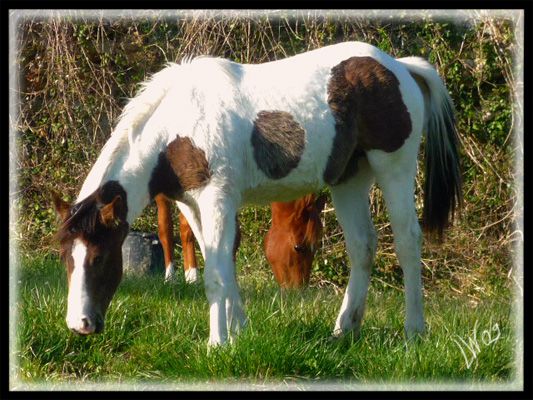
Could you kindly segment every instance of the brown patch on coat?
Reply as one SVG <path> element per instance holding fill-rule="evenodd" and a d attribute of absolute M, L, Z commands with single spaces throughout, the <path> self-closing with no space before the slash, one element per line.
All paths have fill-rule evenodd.
<path fill-rule="evenodd" d="M 377 149 L 389 152 L 395 151 L 402 146 L 412 129 L 410 115 L 403 101 L 399 88 L 399 81 L 393 73 L 371 57 L 352 57 L 333 67 L 331 71 L 331 78 L 328 84 L 328 103 L 334 116 L 336 133 L 332 149 L 324 174 L 324 180 L 329 184 L 336 184 L 353 175 L 357 169 L 356 164 L 359 157 L 369 150 Z"/>
<path fill-rule="evenodd" d="M 180 198 L 185 191 L 199 188 L 205 185 L 209 180 L 211 176 L 207 159 L 204 151 L 193 144 L 190 138 L 177 136 L 168 146 L 166 150 L 160 153 L 158 162 L 152 173 L 151 179 L 149 183 L 149 192 L 151 197 L 155 197 L 157 194 L 162 193 L 168 197 L 174 199 Z"/>
<path fill-rule="evenodd" d="M 257 114 L 253 127 L 251 139 L 256 163 L 259 168 L 271 179 L 279 179 L 288 175 L 298 164 L 303 153 L 305 144 L 305 131 L 290 113 L 280 111 L 262 111 Z"/>

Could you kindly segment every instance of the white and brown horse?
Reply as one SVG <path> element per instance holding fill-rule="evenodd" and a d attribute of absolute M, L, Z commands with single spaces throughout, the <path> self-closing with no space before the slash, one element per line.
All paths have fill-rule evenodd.
<path fill-rule="evenodd" d="M 406 305 L 405 329 L 409 337 L 425 330 L 420 259 L 422 237 L 415 208 L 414 193 L 417 158 L 422 132 L 426 132 L 426 180 L 424 188 L 424 220 L 427 230 L 441 233 L 461 198 L 461 184 L 457 148 L 458 142 L 451 99 L 435 69 L 424 60 L 412 57 L 397 60 L 366 43 L 348 42 L 322 48 L 278 61 L 255 65 L 243 65 L 219 58 L 199 57 L 179 65 L 173 64 L 154 75 L 139 94 L 128 103 L 119 122 L 86 179 L 75 203 L 70 205 L 56 197 L 55 205 L 63 221 L 58 233 L 69 280 L 67 326 L 79 334 L 89 334 L 103 330 L 105 313 L 122 275 L 121 246 L 131 224 L 153 197 L 161 193 L 175 200 L 194 232 L 205 260 L 204 284 L 210 308 L 210 345 L 223 344 L 237 333 L 246 320 L 236 280 L 233 253 L 237 235 L 236 216 L 238 209 L 244 204 L 291 200 L 328 185 L 338 219 L 343 229 L 347 250 L 352 267 L 348 285 L 333 331 L 336 336 L 359 329 L 363 316 L 376 243 L 368 202 L 369 189 L 375 180 L 383 192 L 395 239 L 396 252 L 404 274 Z"/>

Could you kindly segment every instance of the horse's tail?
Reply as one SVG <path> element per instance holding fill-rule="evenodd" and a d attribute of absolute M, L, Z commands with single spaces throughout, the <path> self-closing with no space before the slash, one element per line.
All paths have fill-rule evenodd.
<path fill-rule="evenodd" d="M 418 84 L 427 99 L 425 103 L 426 138 L 425 155 L 425 171 L 423 225 L 425 230 L 429 233 L 436 233 L 440 239 L 444 229 L 453 218 L 455 210 L 462 204 L 462 182 L 458 151 L 459 145 L 459 138 L 456 127 L 453 104 L 449 94 L 441 78 L 431 64 L 423 59 L 415 57 L 406 57 L 398 60 L 405 65 Z"/>

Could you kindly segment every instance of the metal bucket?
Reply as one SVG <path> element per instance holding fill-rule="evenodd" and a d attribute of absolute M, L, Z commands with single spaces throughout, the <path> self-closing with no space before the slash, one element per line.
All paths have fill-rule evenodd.
<path fill-rule="evenodd" d="M 128 234 L 122 246 L 123 270 L 125 274 L 134 274 L 139 275 L 164 273 L 164 256 L 162 246 L 157 235 L 152 233 L 138 232 L 133 231 Z"/>

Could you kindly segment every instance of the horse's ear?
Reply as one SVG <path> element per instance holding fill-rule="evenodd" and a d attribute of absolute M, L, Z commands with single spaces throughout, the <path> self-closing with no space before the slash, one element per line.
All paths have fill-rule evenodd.
<path fill-rule="evenodd" d="M 110 227 L 118 225 L 122 220 L 124 214 L 124 204 L 121 195 L 116 195 L 113 200 L 109 203 L 103 206 L 100 210 L 100 214 L 103 225 Z"/>
<path fill-rule="evenodd" d="M 296 218 L 307 218 L 307 214 L 310 212 L 312 207 L 314 203 L 314 194 L 308 194 L 292 202 L 293 214 Z M 291 203 L 286 203 L 289 204 Z"/>
<path fill-rule="evenodd" d="M 58 214 L 62 221 L 65 221 L 70 215 L 70 204 L 62 199 L 58 193 L 54 191 L 51 191 L 51 195 L 55 210 L 57 214 Z"/>
<path fill-rule="evenodd" d="M 321 194 L 315 201 L 315 205 L 319 213 L 324 209 L 327 198 L 328 197 L 324 194 Z"/>

